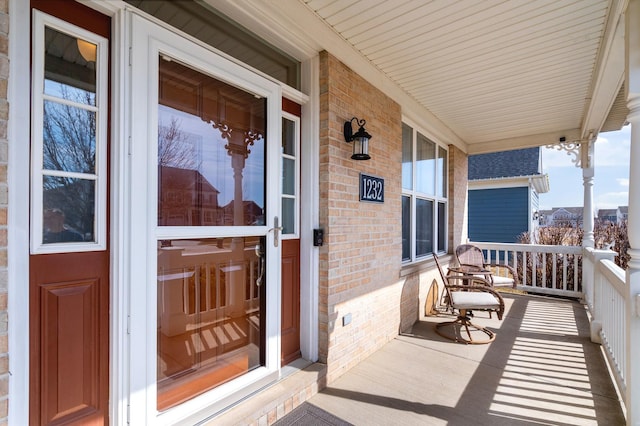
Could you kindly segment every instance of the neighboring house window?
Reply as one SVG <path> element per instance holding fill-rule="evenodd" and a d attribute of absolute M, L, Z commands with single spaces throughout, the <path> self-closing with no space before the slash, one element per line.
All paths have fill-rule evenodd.
<path fill-rule="evenodd" d="M 403 123 L 402 186 L 402 258 L 404 262 L 416 261 L 434 252 L 445 252 L 447 237 L 447 197 L 448 155 L 446 149 L 432 141 L 409 125 Z"/>

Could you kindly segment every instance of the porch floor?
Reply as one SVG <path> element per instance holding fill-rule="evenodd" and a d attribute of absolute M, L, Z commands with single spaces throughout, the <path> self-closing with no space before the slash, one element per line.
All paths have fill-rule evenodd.
<path fill-rule="evenodd" d="M 498 334 L 496 340 L 489 345 L 470 345 L 458 344 L 438 336 L 432 328 L 435 322 L 452 320 L 448 313 L 421 318 L 409 333 L 402 334 L 307 401 L 353 425 L 528 425 L 532 424 L 603 425 L 625 425 L 625 419 L 600 346 L 590 342 L 588 318 L 584 306 L 577 302 L 553 298 L 505 294 L 506 313 L 503 320 L 489 319 L 487 313 L 477 313 L 474 322 L 488 326 Z"/>

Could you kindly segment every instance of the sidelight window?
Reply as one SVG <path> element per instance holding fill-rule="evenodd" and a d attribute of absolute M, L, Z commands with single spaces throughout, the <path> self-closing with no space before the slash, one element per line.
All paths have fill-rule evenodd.
<path fill-rule="evenodd" d="M 281 205 L 282 213 L 283 238 L 298 236 L 299 210 L 299 169 L 300 163 L 299 159 L 300 147 L 300 118 L 288 113 L 283 113 L 282 124 L 282 145 L 281 150 L 282 172 Z"/>
<path fill-rule="evenodd" d="M 108 107 L 107 90 L 107 40 L 63 21 L 38 13 L 34 22 L 33 65 L 32 87 L 33 95 L 32 140 L 32 192 L 31 245 L 33 253 L 44 253 L 103 250 L 106 246 L 107 111 Z"/>

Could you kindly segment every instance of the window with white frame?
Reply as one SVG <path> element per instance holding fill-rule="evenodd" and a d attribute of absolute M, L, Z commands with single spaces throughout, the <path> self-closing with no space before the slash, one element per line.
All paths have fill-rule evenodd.
<path fill-rule="evenodd" d="M 300 144 L 300 117 L 284 112 L 282 114 L 282 146 L 281 150 L 282 172 L 282 182 L 281 193 L 283 238 L 298 238 L 299 208 L 299 170 L 300 164 L 299 160 Z"/>
<path fill-rule="evenodd" d="M 410 262 L 419 260 L 432 253 L 447 252 L 447 196 L 448 154 L 445 148 L 432 141 L 415 129 L 403 122 L 402 176 L 402 262 Z"/>
<path fill-rule="evenodd" d="M 31 239 L 32 253 L 46 253 L 102 250 L 106 248 L 107 111 L 108 107 L 107 93 L 108 47 L 106 39 L 53 17 L 37 12 L 34 21 L 32 100 L 32 140 Z"/>

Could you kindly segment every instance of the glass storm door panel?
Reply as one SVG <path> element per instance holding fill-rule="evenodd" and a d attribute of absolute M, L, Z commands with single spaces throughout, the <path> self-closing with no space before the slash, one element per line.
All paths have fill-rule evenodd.
<path fill-rule="evenodd" d="M 158 154 L 158 227 L 216 227 L 263 226 L 265 222 L 265 162 L 266 100 L 164 57 L 159 57 Z M 264 365 L 264 331 L 261 299 L 264 264 L 264 237 L 244 235 L 232 237 L 173 239 L 158 239 L 158 311 L 157 364 L 158 409 L 162 411 Z"/>
<path fill-rule="evenodd" d="M 159 58 L 158 163 L 158 226 L 249 226 L 265 224 L 265 158 L 266 100 L 165 58 Z"/>
<path fill-rule="evenodd" d="M 157 361 L 158 410 L 163 411 L 264 365 L 264 331 L 261 298 L 264 287 L 259 284 L 264 266 L 259 251 L 264 242 L 263 237 L 235 237 L 213 239 L 163 240 L 158 247 L 158 316 Z"/>
<path fill-rule="evenodd" d="M 281 92 L 278 85 L 164 28 L 132 14 L 132 96 L 131 174 L 123 190 L 130 191 L 130 256 L 131 338 L 126 344 L 130 370 L 128 402 L 131 408 L 131 424 L 155 424 L 196 423 L 200 412 L 220 409 L 278 378 L 279 363 L 280 193 Z"/>

